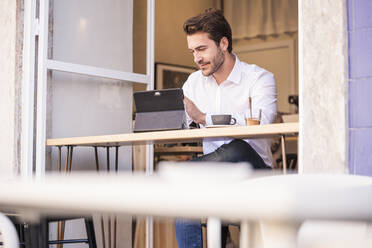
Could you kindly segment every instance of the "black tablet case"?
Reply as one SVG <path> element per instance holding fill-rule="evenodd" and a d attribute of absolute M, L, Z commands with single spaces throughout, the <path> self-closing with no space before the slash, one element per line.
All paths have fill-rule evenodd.
<path fill-rule="evenodd" d="M 136 107 L 136 112 L 134 132 L 157 131 L 162 130 L 171 130 L 187 128 L 187 123 L 183 99 L 184 97 L 182 89 L 166 89 L 162 90 L 158 90 L 137 92 L 134 93 L 134 99 Z"/>

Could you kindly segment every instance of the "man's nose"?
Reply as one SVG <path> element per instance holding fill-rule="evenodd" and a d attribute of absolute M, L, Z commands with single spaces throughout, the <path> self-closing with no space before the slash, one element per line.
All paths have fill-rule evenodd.
<path fill-rule="evenodd" d="M 202 62 L 202 57 L 197 53 L 195 53 L 194 56 L 194 61 L 197 65 L 201 60 Z"/>

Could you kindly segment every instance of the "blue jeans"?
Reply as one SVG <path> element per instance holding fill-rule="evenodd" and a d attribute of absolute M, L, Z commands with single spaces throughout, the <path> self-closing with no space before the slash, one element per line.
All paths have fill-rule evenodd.
<path fill-rule="evenodd" d="M 223 145 L 213 152 L 191 160 L 191 161 L 226 162 L 249 162 L 254 169 L 272 169 L 266 165 L 263 160 L 255 150 L 246 142 L 239 139 L 235 139 L 227 144 Z M 176 239 L 177 237 L 178 248 L 202 248 L 202 229 L 200 221 L 181 219 L 176 219 L 175 221 Z M 226 227 L 222 227 L 221 234 L 222 248 L 226 247 L 226 242 L 228 234 L 228 228 Z"/>
<path fill-rule="evenodd" d="M 176 219 L 175 222 L 175 228 L 178 247 L 179 248 L 202 248 L 202 227 L 200 221 L 194 220 L 180 219 Z"/>

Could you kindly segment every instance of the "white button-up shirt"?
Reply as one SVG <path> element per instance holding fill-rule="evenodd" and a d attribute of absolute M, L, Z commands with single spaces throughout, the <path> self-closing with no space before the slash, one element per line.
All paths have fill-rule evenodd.
<path fill-rule="evenodd" d="M 190 99 L 202 112 L 206 114 L 206 126 L 212 125 L 211 115 L 218 114 L 230 114 L 236 119 L 237 125 L 246 125 L 245 117 L 249 112 L 249 96 L 252 100 L 252 116 L 257 118 L 261 109 L 261 125 L 271 123 L 274 121 L 277 111 L 277 97 L 275 81 L 273 74 L 255 65 L 251 65 L 240 61 L 236 55 L 236 59 L 233 69 L 227 79 L 219 85 L 217 83 L 213 76 L 203 76 L 200 70 L 191 74 L 183 86 L 184 95 Z M 262 158 L 268 166 L 272 166 L 272 154 L 270 149 L 271 143 L 271 139 L 245 139 Z M 203 149 L 204 155 L 212 152 L 222 145 L 230 142 L 232 139 L 222 138 L 207 138 L 203 140 Z"/>

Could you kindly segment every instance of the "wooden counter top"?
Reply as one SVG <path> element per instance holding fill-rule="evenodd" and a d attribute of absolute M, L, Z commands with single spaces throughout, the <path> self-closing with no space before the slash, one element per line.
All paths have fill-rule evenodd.
<path fill-rule="evenodd" d="M 110 135 L 76 137 L 49 139 L 45 142 L 47 146 L 115 146 L 152 143 L 162 143 L 190 141 L 199 141 L 204 138 L 226 137 L 237 138 L 256 138 L 273 137 L 281 135 L 294 135 L 298 134 L 299 127 L 299 123 L 280 123 L 275 124 L 252 126 L 237 126 L 213 128 L 191 129 L 167 131 L 144 132 L 138 133 L 129 133 Z"/>

